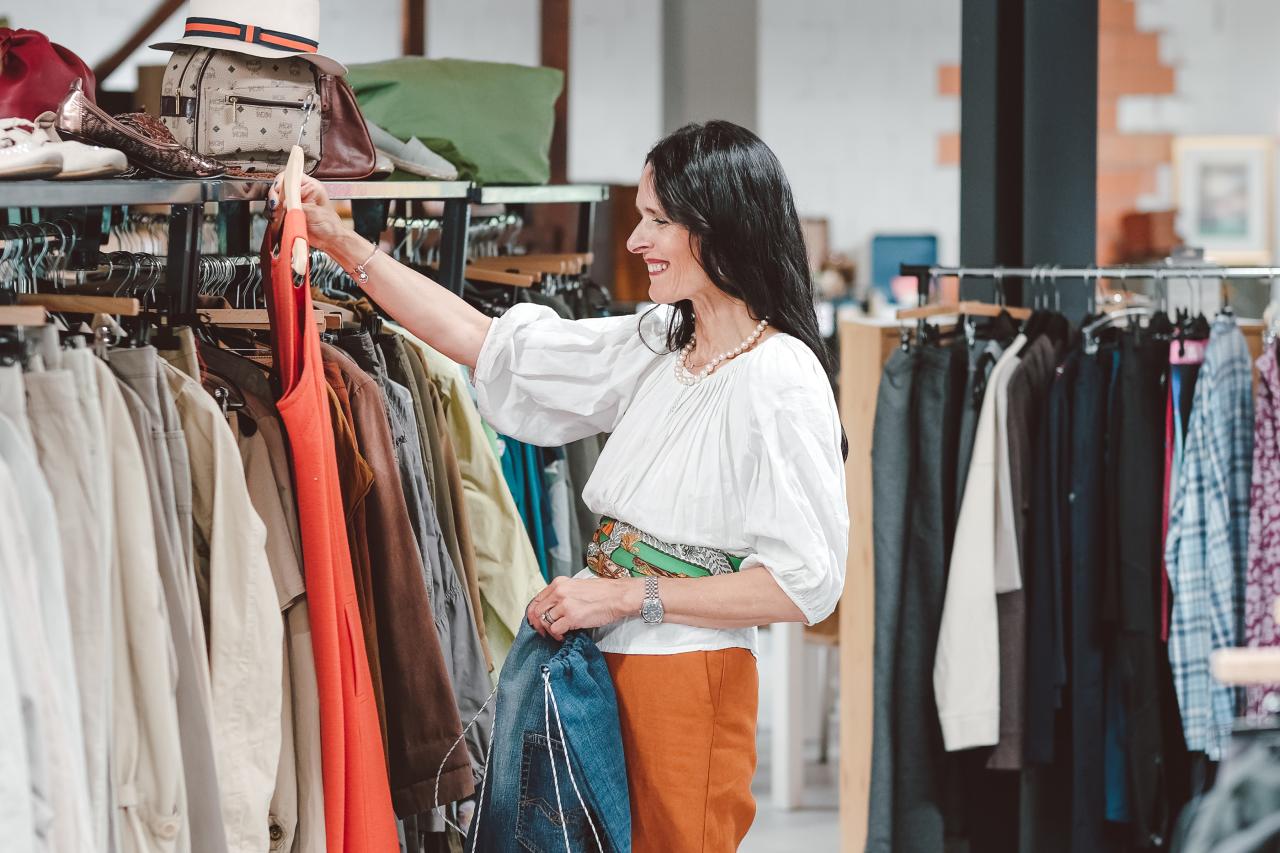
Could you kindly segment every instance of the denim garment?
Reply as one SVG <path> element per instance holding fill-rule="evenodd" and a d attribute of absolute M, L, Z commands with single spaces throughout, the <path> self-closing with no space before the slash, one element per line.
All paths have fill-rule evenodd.
<path fill-rule="evenodd" d="M 613 683 L 602 655 L 585 631 L 571 632 L 562 644 L 536 633 L 523 622 L 500 677 L 493 735 L 480 800 L 465 849 L 469 853 L 628 853 L 631 849 L 631 824 L 627 777 Z M 563 745 L 567 740 L 569 762 Z"/>

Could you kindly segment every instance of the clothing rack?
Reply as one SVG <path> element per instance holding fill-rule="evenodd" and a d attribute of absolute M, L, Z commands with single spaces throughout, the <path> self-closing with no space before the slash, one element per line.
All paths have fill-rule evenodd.
<path fill-rule="evenodd" d="M 169 207 L 167 251 L 164 256 L 169 315 L 175 325 L 193 317 L 200 274 L 201 236 L 207 205 L 215 205 L 221 255 L 250 255 L 251 205 L 264 203 L 270 184 L 262 181 L 109 179 L 72 182 L 44 180 L 0 182 L 0 208 L 6 209 L 9 223 L 20 229 L 55 220 L 69 220 L 75 226 L 68 229 L 72 250 L 71 268 L 88 270 L 97 266 L 100 246 L 120 208 L 137 205 L 161 205 Z M 326 188 L 333 201 L 350 201 L 358 232 L 374 239 L 386 229 L 392 201 L 443 201 L 442 231 L 439 248 L 440 284 L 461 295 L 468 249 L 471 206 L 503 204 L 517 207 L 547 204 L 574 204 L 579 211 L 576 251 L 590 251 L 595 204 L 608 199 L 608 187 L 601 185 L 567 185 L 530 187 L 476 186 L 466 181 L 360 182 L 326 182 Z"/>

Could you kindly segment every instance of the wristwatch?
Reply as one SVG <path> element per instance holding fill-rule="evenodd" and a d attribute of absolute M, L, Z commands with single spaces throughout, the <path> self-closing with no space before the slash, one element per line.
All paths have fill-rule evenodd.
<path fill-rule="evenodd" d="M 654 578 L 645 578 L 645 598 L 642 605 L 641 614 L 643 621 L 647 624 L 660 624 L 663 620 L 665 611 L 659 595 L 658 579 Z"/>

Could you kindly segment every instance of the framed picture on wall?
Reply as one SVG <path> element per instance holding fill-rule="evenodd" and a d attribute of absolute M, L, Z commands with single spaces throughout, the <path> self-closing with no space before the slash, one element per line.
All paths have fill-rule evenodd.
<path fill-rule="evenodd" d="M 1188 136 L 1175 138 L 1174 145 L 1175 192 L 1178 212 L 1178 232 L 1185 245 L 1204 249 L 1206 258 L 1219 263 L 1270 265 L 1272 257 L 1273 186 L 1272 181 L 1274 140 L 1266 136 Z"/>

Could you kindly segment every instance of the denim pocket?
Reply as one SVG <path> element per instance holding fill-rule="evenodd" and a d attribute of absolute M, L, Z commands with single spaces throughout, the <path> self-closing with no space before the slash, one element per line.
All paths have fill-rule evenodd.
<path fill-rule="evenodd" d="M 594 853 L 598 848 L 585 810 L 581 805 L 570 781 L 565 752 L 561 741 L 534 731 L 526 731 L 523 735 L 520 788 L 516 824 L 516 838 L 522 848 L 530 853 L 558 853 L 565 850 L 566 831 L 571 853 Z M 555 755 L 555 776 L 552 770 L 549 746 Z M 557 804 L 556 777 L 559 781 L 560 799 Z M 578 790 L 582 791 L 582 780 L 578 778 Z"/>

